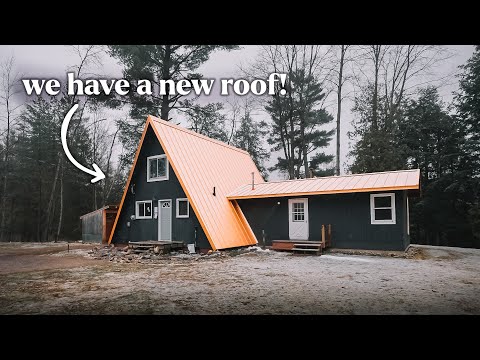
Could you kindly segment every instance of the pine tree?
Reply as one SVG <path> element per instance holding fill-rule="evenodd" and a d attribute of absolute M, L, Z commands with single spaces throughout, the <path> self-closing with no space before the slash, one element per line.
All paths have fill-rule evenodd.
<path fill-rule="evenodd" d="M 472 199 L 469 205 L 469 218 L 472 225 L 472 231 L 476 241 L 477 247 L 480 247 L 480 142 L 480 45 L 477 45 L 473 54 L 466 64 L 460 67 L 463 71 L 460 77 L 460 88 L 455 98 L 455 105 L 458 115 L 464 125 L 466 135 L 464 149 L 466 155 L 464 159 L 464 171 L 470 175 L 470 187 L 469 191 L 472 195 Z"/>
<path fill-rule="evenodd" d="M 291 74 L 288 80 L 287 95 L 275 94 L 265 107 L 272 120 L 271 131 L 268 143 L 273 146 L 272 151 L 284 150 L 284 157 L 277 158 L 277 164 L 270 170 L 278 170 L 289 174 L 290 179 L 310 176 L 310 171 L 315 175 L 321 175 L 325 174 L 323 167 L 332 161 L 334 157 L 319 150 L 328 146 L 334 134 L 334 130 L 326 130 L 321 127 L 333 122 L 333 117 L 322 108 L 322 102 L 325 96 L 321 85 L 315 77 L 306 75 L 305 70 L 301 69 Z M 334 169 L 329 169 L 328 173 L 333 174 Z"/>
<path fill-rule="evenodd" d="M 228 142 L 229 138 L 225 124 L 226 116 L 220 112 L 223 110 L 223 103 L 210 103 L 203 106 L 196 104 L 191 104 L 189 103 L 185 113 L 186 114 L 190 129 L 205 136 L 225 142 Z"/>
<path fill-rule="evenodd" d="M 404 109 L 404 117 L 399 125 L 399 133 L 403 135 L 398 138 L 397 150 L 402 152 L 407 167 L 421 169 L 421 177 L 422 197 L 411 198 L 412 241 L 434 245 L 467 246 L 472 246 L 471 225 L 468 219 L 469 204 L 471 193 L 467 190 L 470 185 L 462 166 L 464 136 L 463 125 L 457 117 L 449 115 L 439 97 L 437 89 L 433 87 L 428 87 L 419 91 L 418 100 L 409 100 Z"/>
<path fill-rule="evenodd" d="M 399 136 L 398 127 L 398 119 L 401 118 L 401 108 L 398 108 L 393 121 L 389 121 L 390 117 L 387 104 L 385 97 L 378 94 L 378 87 L 376 90 L 371 86 L 367 86 L 355 99 L 355 103 L 352 110 L 354 115 L 353 126 L 354 130 L 348 134 L 351 140 L 357 140 L 349 154 L 355 160 L 350 167 L 351 173 L 360 173 L 386 171 L 402 169 L 404 165 L 403 156 L 398 150 L 397 141 Z"/>
<path fill-rule="evenodd" d="M 185 108 L 194 103 L 190 98 L 188 103 L 181 100 L 186 97 L 180 94 L 170 95 L 158 95 L 159 82 L 163 80 L 198 79 L 203 76 L 197 72 L 199 67 L 209 59 L 210 55 L 216 51 L 239 49 L 237 45 L 109 45 L 111 55 L 118 60 L 123 67 L 123 76 L 134 86 L 140 78 L 150 80 L 153 86 L 152 95 L 140 95 L 135 91 L 130 91 L 128 95 L 123 97 L 114 96 L 104 97 L 98 97 L 96 101 L 102 101 L 114 108 L 122 107 L 126 102 L 130 107 L 130 120 L 118 120 L 117 125 L 120 130 L 119 138 L 124 146 L 125 154 L 121 158 L 122 167 L 128 167 L 131 163 L 142 132 L 146 117 L 152 115 L 157 116 L 167 121 L 171 120 L 171 110 L 177 108 Z"/>
<path fill-rule="evenodd" d="M 246 105 L 244 113 L 240 120 L 240 124 L 234 136 L 234 145 L 248 152 L 252 158 L 265 180 L 269 177 L 266 169 L 264 163 L 269 157 L 269 153 L 265 148 L 262 142 L 268 132 L 268 127 L 265 121 L 256 122 L 252 117 L 251 112 Z"/>

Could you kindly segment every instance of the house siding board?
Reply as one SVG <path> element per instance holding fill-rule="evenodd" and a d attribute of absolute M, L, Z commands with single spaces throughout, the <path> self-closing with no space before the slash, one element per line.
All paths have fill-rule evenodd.
<path fill-rule="evenodd" d="M 130 185 L 135 184 L 135 195 L 128 189 L 119 217 L 117 225 L 112 241 L 114 243 L 126 243 L 129 241 L 141 241 L 158 240 L 158 219 L 149 219 L 131 220 L 130 216 L 135 214 L 135 202 L 143 200 L 152 200 L 152 207 L 158 207 L 158 200 L 168 199 L 172 199 L 172 240 L 177 241 L 182 241 L 186 243 L 193 243 L 195 239 L 195 227 L 197 227 L 197 246 L 205 249 L 209 249 L 210 245 L 196 216 L 190 204 L 189 213 L 189 218 L 176 218 L 176 198 L 187 198 L 169 162 L 169 180 L 156 182 L 147 182 L 147 156 L 165 154 L 151 127 L 147 131 L 132 177 Z M 130 221 L 131 226 L 127 227 L 127 221 Z M 155 196 L 156 201 L 153 200 Z"/>
<path fill-rule="evenodd" d="M 309 218 L 309 240 L 321 241 L 321 224 L 332 224 L 332 247 L 339 248 L 393 250 L 404 250 L 408 245 L 408 239 L 406 231 L 406 196 L 405 191 L 395 191 L 396 199 L 396 224 L 382 225 L 372 225 L 370 217 L 370 193 L 363 192 L 359 193 L 336 194 L 305 196 L 301 198 L 308 198 Z M 271 246 L 272 240 L 288 240 L 288 199 L 296 197 L 279 197 L 271 198 L 238 199 L 237 201 L 257 238 L 260 243 L 262 238 L 262 229 L 265 229 L 266 244 Z"/>

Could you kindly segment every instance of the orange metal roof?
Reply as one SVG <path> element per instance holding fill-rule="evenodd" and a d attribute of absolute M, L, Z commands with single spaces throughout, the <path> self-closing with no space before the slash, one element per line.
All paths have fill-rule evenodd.
<path fill-rule="evenodd" d="M 120 206 L 109 242 L 111 241 L 122 206 L 147 128 L 151 125 L 199 221 L 211 245 L 214 250 L 250 245 L 255 245 L 257 241 L 253 232 L 245 220 L 240 208 L 227 199 L 226 195 L 243 184 L 251 182 L 251 173 L 254 172 L 256 182 L 263 183 L 264 181 L 255 164 L 247 152 L 152 116 L 149 116 L 141 139 Z M 216 195 L 213 195 L 214 186 Z"/>
<path fill-rule="evenodd" d="M 251 184 L 245 183 L 241 186 L 227 195 L 228 199 L 241 199 L 291 196 L 342 193 L 382 191 L 400 190 L 419 189 L 420 171 L 418 168 L 413 170 L 407 170 L 384 172 L 347 175 L 304 179 L 273 182 L 266 182 L 255 184 L 255 188 L 253 191 Z"/>

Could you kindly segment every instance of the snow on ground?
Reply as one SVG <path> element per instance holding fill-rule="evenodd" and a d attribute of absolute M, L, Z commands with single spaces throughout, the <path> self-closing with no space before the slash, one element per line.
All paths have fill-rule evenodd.
<path fill-rule="evenodd" d="M 427 247 L 418 246 L 422 255 L 415 259 L 394 257 L 330 254 L 319 256 L 306 256 L 270 251 L 252 251 L 233 256 L 175 256 L 145 263 L 114 263 L 107 260 L 84 260 L 86 265 L 52 270 L 4 274 L 0 276 L 0 313 L 137 314 L 480 314 L 480 250 L 470 249 Z M 68 256 L 82 256 L 83 249 Z"/>

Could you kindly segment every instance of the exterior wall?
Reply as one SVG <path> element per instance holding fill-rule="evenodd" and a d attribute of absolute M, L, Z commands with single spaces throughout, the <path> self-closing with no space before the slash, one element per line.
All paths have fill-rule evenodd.
<path fill-rule="evenodd" d="M 91 213 L 85 215 L 81 217 L 82 237 L 82 241 L 87 242 L 102 242 L 103 228 L 103 209 L 99 209 Z"/>
<path fill-rule="evenodd" d="M 308 198 L 309 220 L 309 240 L 316 241 L 321 241 L 321 224 L 332 224 L 332 247 L 339 248 L 393 250 L 403 250 L 409 245 L 409 239 L 407 234 L 406 213 L 406 191 L 395 191 L 396 215 L 396 224 L 389 224 L 375 225 L 371 224 L 370 211 L 370 193 L 357 193 L 303 196 L 298 198 Z M 262 228 L 265 232 L 267 245 L 271 245 L 272 240 L 289 240 L 288 197 L 237 200 L 260 244 L 262 243 Z"/>
<path fill-rule="evenodd" d="M 158 140 L 151 127 L 149 125 L 131 180 L 130 186 L 134 184 L 135 194 L 132 194 L 130 187 L 124 202 L 112 241 L 114 243 L 125 243 L 129 241 L 139 241 L 158 240 L 158 219 L 141 219 L 131 220 L 130 216 L 135 214 L 135 201 L 152 200 L 152 207 L 158 207 L 158 200 L 172 199 L 172 240 L 188 243 L 194 243 L 195 239 L 195 228 L 197 228 L 197 247 L 204 249 L 210 249 L 211 247 L 192 207 L 190 205 L 188 218 L 176 218 L 176 198 L 187 198 L 169 162 L 169 179 L 164 181 L 152 182 L 147 182 L 147 157 L 156 155 L 165 154 Z M 127 227 L 127 222 L 130 222 L 131 226 Z"/>

